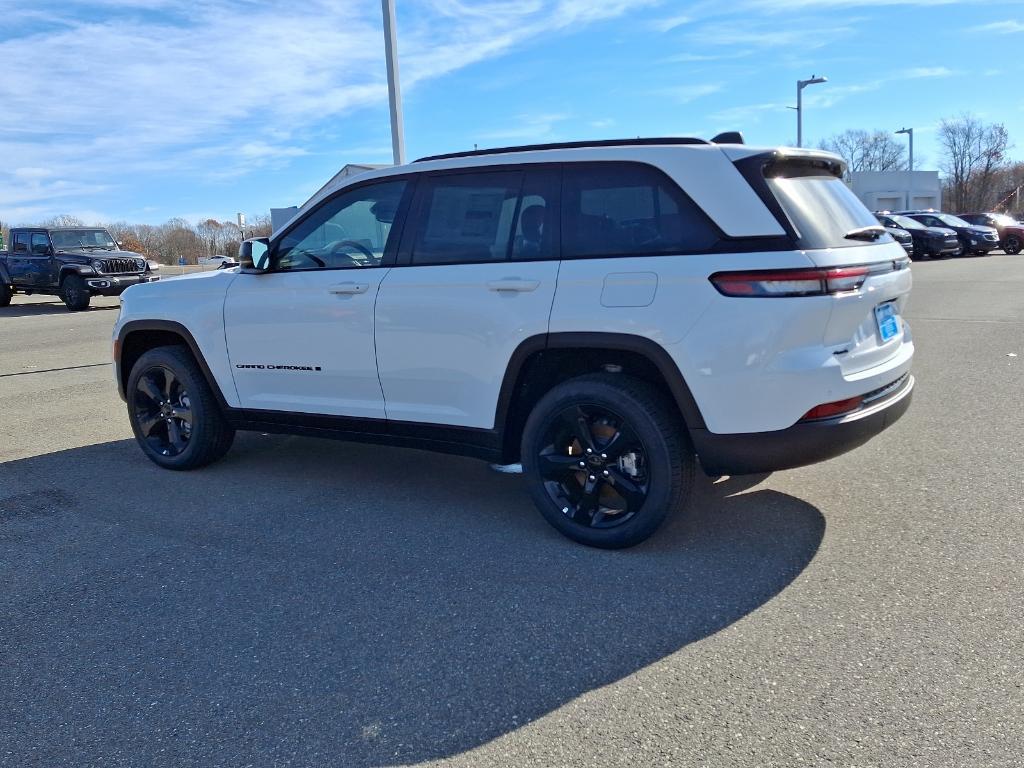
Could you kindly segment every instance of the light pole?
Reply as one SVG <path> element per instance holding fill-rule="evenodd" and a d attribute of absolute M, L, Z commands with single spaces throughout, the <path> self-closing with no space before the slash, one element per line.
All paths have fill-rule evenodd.
<path fill-rule="evenodd" d="M 818 77 L 813 75 L 810 79 L 797 81 L 797 147 L 802 147 L 802 90 L 809 85 L 823 83 L 827 82 L 827 77 Z"/>
<path fill-rule="evenodd" d="M 909 138 L 909 170 L 907 186 L 907 191 L 906 210 L 913 210 L 913 197 L 912 193 L 914 164 L 913 141 L 913 128 L 903 128 L 895 132 L 897 134 L 907 134 Z"/>
<path fill-rule="evenodd" d="M 391 124 L 391 129 L 394 163 L 399 166 L 404 163 L 405 156 L 404 143 L 404 131 L 397 59 L 397 45 L 394 0 L 382 0 L 383 21 Z"/>

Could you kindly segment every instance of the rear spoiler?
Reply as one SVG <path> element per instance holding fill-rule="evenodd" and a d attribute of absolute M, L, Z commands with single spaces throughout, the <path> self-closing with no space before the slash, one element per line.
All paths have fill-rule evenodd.
<path fill-rule="evenodd" d="M 838 178 L 842 178 L 847 168 L 847 163 L 841 156 L 822 150 L 785 147 L 767 151 L 745 151 L 743 147 L 727 148 L 722 149 L 738 167 L 746 167 L 757 166 L 763 168 L 765 176 L 787 176 L 820 175 L 823 171 Z"/>

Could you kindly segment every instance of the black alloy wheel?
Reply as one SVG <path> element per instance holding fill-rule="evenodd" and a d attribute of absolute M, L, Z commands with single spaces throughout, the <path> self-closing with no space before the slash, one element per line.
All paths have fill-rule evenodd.
<path fill-rule="evenodd" d="M 126 385 L 128 415 L 137 441 L 145 454 L 155 463 L 167 469 L 186 470 L 205 466 L 222 457 L 230 449 L 235 432 L 226 419 L 211 388 L 188 349 L 178 346 L 163 346 L 146 351 L 133 366 Z"/>
<path fill-rule="evenodd" d="M 647 452 L 645 446 L 622 416 L 609 409 L 593 404 L 581 404 L 565 408 L 551 420 L 537 462 L 538 471 L 544 479 L 545 490 L 566 517 L 575 523 L 592 528 L 611 528 L 624 524 L 640 512 L 648 495 L 650 480 L 647 470 Z"/>
<path fill-rule="evenodd" d="M 684 506 L 692 491 L 696 459 L 679 412 L 664 393 L 645 381 L 623 374 L 587 374 L 556 385 L 536 403 L 525 424 L 520 450 L 524 473 L 532 499 L 547 521 L 568 538 L 590 546 L 606 548 L 628 547 L 647 539 L 671 512 Z"/>
<path fill-rule="evenodd" d="M 162 365 L 145 370 L 137 379 L 134 401 L 135 415 L 139 430 L 148 443 L 163 456 L 177 456 L 185 451 L 192 434 L 193 413 L 188 392 L 172 370 Z"/>
<path fill-rule="evenodd" d="M 60 297 L 69 311 L 82 311 L 89 307 L 91 297 L 88 287 L 83 279 L 77 275 L 72 274 L 65 277 L 60 287 Z"/>
<path fill-rule="evenodd" d="M 1003 249 L 1005 254 L 1016 255 L 1020 253 L 1022 248 L 1022 241 L 1020 237 L 1012 234 L 1011 236 L 1007 237 Z"/>
<path fill-rule="evenodd" d="M 13 293 L 12 287 L 4 283 L 0 283 L 0 307 L 6 307 L 10 305 L 12 299 Z"/>

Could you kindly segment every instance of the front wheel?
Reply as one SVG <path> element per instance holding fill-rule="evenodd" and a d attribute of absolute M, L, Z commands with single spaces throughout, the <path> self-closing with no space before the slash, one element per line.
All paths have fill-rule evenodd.
<path fill-rule="evenodd" d="M 126 390 L 129 419 L 137 441 L 148 458 L 161 467 L 177 470 L 197 469 L 219 459 L 230 449 L 235 433 L 225 419 L 210 388 L 190 353 L 184 347 L 166 346 L 152 349 L 141 356 L 132 369 Z"/>
<path fill-rule="evenodd" d="M 89 306 L 91 298 L 88 287 L 83 279 L 77 275 L 72 274 L 66 277 L 60 287 L 60 297 L 69 311 L 81 311 L 87 309 Z"/>
<path fill-rule="evenodd" d="M 1006 254 L 1013 255 L 1019 254 L 1022 248 L 1022 241 L 1020 237 L 1016 236 L 1008 236 L 1003 249 Z"/>
<path fill-rule="evenodd" d="M 522 443 L 522 463 L 531 496 L 545 519 L 564 535 L 586 545 L 604 548 L 632 547 L 652 535 L 672 510 L 682 507 L 691 494 L 696 460 L 681 421 L 665 397 L 647 383 L 621 374 L 595 374 L 572 379 L 553 388 L 537 404 L 526 422 Z"/>

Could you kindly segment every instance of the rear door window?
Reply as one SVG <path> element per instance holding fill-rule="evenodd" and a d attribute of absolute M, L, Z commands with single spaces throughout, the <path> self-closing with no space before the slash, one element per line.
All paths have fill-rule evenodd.
<path fill-rule="evenodd" d="M 564 165 L 562 237 L 563 257 L 631 256 L 702 252 L 711 249 L 721 237 L 708 218 L 671 180 L 655 168 L 637 163 L 611 163 L 569 164 Z"/>
<path fill-rule="evenodd" d="M 29 233 L 19 233 L 15 235 L 13 253 L 22 253 L 27 254 L 29 251 Z"/>
<path fill-rule="evenodd" d="M 767 184 L 782 208 L 796 233 L 798 248 L 815 249 L 863 246 L 869 243 L 862 239 L 849 239 L 846 234 L 861 228 L 879 226 L 876 219 L 843 181 L 825 170 L 799 163 L 784 163 L 770 166 L 766 174 Z M 894 242 L 886 232 L 871 243 Z"/>
<path fill-rule="evenodd" d="M 519 216 L 518 205 L 523 185 L 523 173 L 518 171 L 490 172 L 442 175 L 425 179 L 421 184 L 418 223 L 412 250 L 412 264 L 449 264 L 506 261 L 509 257 L 514 223 Z"/>

